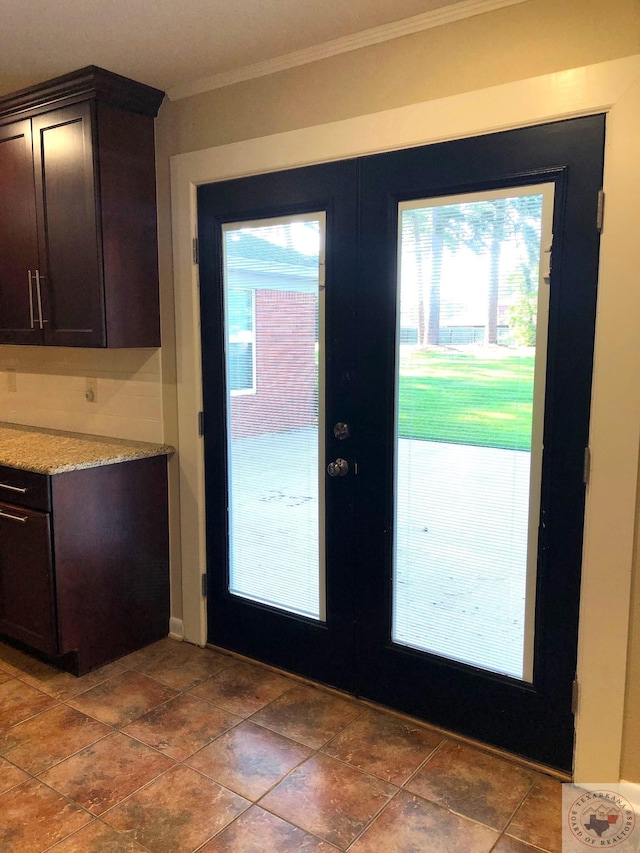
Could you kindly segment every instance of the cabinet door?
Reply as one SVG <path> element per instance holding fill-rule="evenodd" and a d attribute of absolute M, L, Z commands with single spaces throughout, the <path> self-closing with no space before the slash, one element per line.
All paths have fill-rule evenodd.
<path fill-rule="evenodd" d="M 38 267 L 38 248 L 37 239 L 31 129 L 31 121 L 25 120 L 1 126 L 0 131 L 0 343 L 21 344 L 42 342 L 42 333 L 35 321 L 35 272 Z"/>
<path fill-rule="evenodd" d="M 41 253 L 41 292 L 45 343 L 66 346 L 104 346 L 105 342 L 101 247 L 97 206 L 98 192 L 92 135 L 92 109 L 90 104 L 80 104 L 47 113 L 32 120 L 38 230 Z"/>
<path fill-rule="evenodd" d="M 50 515 L 9 504 L 0 503 L 0 632 L 46 653 L 55 654 L 57 650 L 57 634 L 56 629 L 51 548 Z"/>

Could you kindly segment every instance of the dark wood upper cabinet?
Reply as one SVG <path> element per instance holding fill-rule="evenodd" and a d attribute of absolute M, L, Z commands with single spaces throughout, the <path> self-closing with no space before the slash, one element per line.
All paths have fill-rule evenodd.
<path fill-rule="evenodd" d="M 31 125 L 29 119 L 0 126 L 0 341 L 25 344 L 42 342 L 42 335 L 34 326 L 33 290 L 30 285 L 31 277 L 37 268 L 38 258 Z"/>
<path fill-rule="evenodd" d="M 93 66 L 0 99 L 0 343 L 100 347 L 154 347 L 160 345 L 155 184 L 154 121 L 164 93 Z"/>

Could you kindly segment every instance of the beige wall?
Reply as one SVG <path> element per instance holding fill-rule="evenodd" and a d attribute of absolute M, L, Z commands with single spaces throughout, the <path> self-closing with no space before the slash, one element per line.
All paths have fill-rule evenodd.
<path fill-rule="evenodd" d="M 161 367 L 159 351 L 153 349 L 108 351 L 49 347 L 1 346 L 0 351 L 0 420 L 52 429 L 70 430 L 142 441 L 163 442 Z M 87 381 L 96 391 L 93 402 L 86 401 Z"/>
<path fill-rule="evenodd" d="M 621 57 L 640 53 L 640 8 L 636 0 L 611 0 L 605 4 L 591 0 L 529 0 L 529 2 L 265 77 L 164 104 L 158 122 L 159 149 L 164 157 L 348 118 Z M 623 777 L 640 782 L 640 641 L 640 584 L 636 584 L 625 732 L 625 754 L 622 770 Z M 171 310 L 172 278 L 169 256 L 166 252 L 160 268 L 166 317 Z M 159 163 L 160 198 L 168 199 L 167 161 Z M 169 208 L 162 204 L 160 234 L 169 234 Z M 175 422 L 175 410 L 168 406 L 166 412 L 169 422 Z M 173 357 L 165 346 L 163 356 L 169 360 Z"/>
<path fill-rule="evenodd" d="M 632 585 L 632 596 L 626 695 L 624 735 L 624 749 L 621 773 L 622 778 L 635 782 L 640 782 L 640 522 L 640 509 L 638 510 L 636 526 L 636 543 L 634 559 L 634 575 Z M 636 505 L 640 508 L 640 497 Z"/>
<path fill-rule="evenodd" d="M 166 104 L 160 126 L 171 138 L 171 153 L 192 151 L 230 142 L 333 121 L 433 99 L 637 53 L 640 48 L 640 11 L 637 0 L 533 0 L 304 66 Z"/>

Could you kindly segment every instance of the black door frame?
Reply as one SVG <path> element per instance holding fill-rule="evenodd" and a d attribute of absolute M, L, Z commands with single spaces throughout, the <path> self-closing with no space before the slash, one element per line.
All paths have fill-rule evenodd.
<path fill-rule="evenodd" d="M 595 212 L 602 174 L 604 116 L 599 116 L 427 146 L 432 167 L 415 172 L 421 149 L 364 157 L 344 164 L 363 164 L 362 192 L 378 192 L 377 206 L 361 205 L 361 216 L 372 217 L 357 257 L 368 259 L 355 275 L 368 277 L 368 300 L 362 300 L 359 327 L 375 331 L 371 338 L 388 342 L 362 354 L 357 371 L 385 377 L 381 394 L 362 393 L 354 414 L 371 423 L 383 416 L 384 427 L 359 448 L 360 472 L 357 482 L 358 499 L 364 508 L 355 527 L 360 569 L 360 583 L 342 584 L 341 607 L 357 585 L 364 596 L 354 633 L 354 653 L 361 663 L 358 693 L 436 722 L 568 771 L 572 765 L 573 723 L 570 692 L 575 670 L 575 654 L 571 652 L 560 666 L 552 648 L 576 646 L 584 498 L 582 479 L 583 449 L 587 446 L 598 251 Z M 395 278 L 394 209 L 403 198 L 456 194 L 468 191 L 551 181 L 556 183 L 554 242 L 564 250 L 554 251 L 546 412 L 540 579 L 548 589 L 552 576 L 564 579 L 553 596 L 540 593 L 537 599 L 538 646 L 534 688 L 435 658 L 430 661 L 429 691 L 415 691 L 415 660 L 429 657 L 404 650 L 400 657 L 380 632 L 388 630 L 389 586 L 383 574 L 389 553 L 389 518 L 388 483 L 393 481 L 389 466 L 365 463 L 385 453 L 379 442 L 389 428 L 391 412 L 388 322 L 396 310 L 388 283 Z M 216 270 L 216 244 L 211 239 L 212 218 L 203 215 L 202 201 L 207 193 L 223 191 L 219 199 L 223 211 L 230 191 L 265 181 L 271 188 L 271 208 L 260 206 L 254 197 L 246 209 L 248 219 L 284 214 L 273 180 L 286 175 L 294 179 L 307 172 L 339 165 L 328 165 L 205 186 L 199 189 L 201 270 Z M 232 634 L 221 642 L 235 649 L 249 631 L 261 645 L 261 658 L 299 672 L 308 654 L 298 642 L 300 623 L 293 634 L 280 635 L 274 648 L 264 641 L 267 621 L 255 613 L 249 626 L 246 619 L 224 619 Z M 208 542 L 212 543 L 221 524 L 226 528 L 226 498 L 219 487 L 222 429 L 205 450 Z M 312 677 L 349 689 L 348 667 L 353 666 L 352 654 L 337 654 L 335 647 L 325 654 L 323 672 Z M 205 410 L 212 412 L 215 394 L 220 394 L 221 371 L 205 363 L 202 372 L 215 378 L 205 381 Z M 228 593 L 209 580 L 209 624 L 220 623 L 219 603 Z M 221 306 L 210 299 L 202 286 L 202 327 L 220 320 Z M 567 300 L 578 321 L 567 338 L 553 322 L 559 311 L 567 313 Z M 480 682 L 492 697 L 468 714 L 469 690 Z M 382 188 L 402 167 L 410 171 L 404 187 Z M 500 141 L 507 166 L 496 173 L 491 150 Z M 527 132 L 531 139 L 529 158 L 525 163 L 517 136 Z M 499 730 L 495 738 L 487 738 L 485 724 L 490 717 Z M 291 650 L 285 658 L 271 659 L 284 640 Z M 222 362 L 220 344 L 208 352 L 211 363 Z M 560 474 L 550 482 L 548 472 L 552 459 Z M 557 144 L 568 128 L 575 128 L 564 147 Z M 372 503 L 381 494 L 386 494 L 383 512 Z M 564 542 L 567 525 L 574 531 L 570 543 Z M 588 181 L 579 174 L 587 165 L 592 174 Z M 549 704 L 551 715 L 541 713 L 540 702 Z M 353 259 L 345 242 L 346 257 L 353 270 Z M 305 210 L 320 209 L 321 204 L 303 205 Z M 389 703 L 389 683 L 393 681 L 393 702 Z M 394 236 L 386 242 L 380 237 L 384 231 Z M 585 138 L 593 138 L 584 157 Z M 243 219 L 236 210 L 227 220 Z M 563 231 L 566 213 L 572 224 Z M 290 198 L 285 212 L 295 212 Z M 582 240 L 589 233 L 586 251 Z"/>

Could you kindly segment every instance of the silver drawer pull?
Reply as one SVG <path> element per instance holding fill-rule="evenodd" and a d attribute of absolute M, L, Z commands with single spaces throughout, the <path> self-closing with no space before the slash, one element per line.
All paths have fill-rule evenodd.
<path fill-rule="evenodd" d="M 0 517 L 8 519 L 19 522 L 24 523 L 28 521 L 28 516 L 20 516 L 16 515 L 0 510 Z"/>
<path fill-rule="evenodd" d="M 0 488 L 14 492 L 22 494 L 26 494 L 28 492 L 28 488 L 18 487 L 3 483 L 0 483 Z"/>

